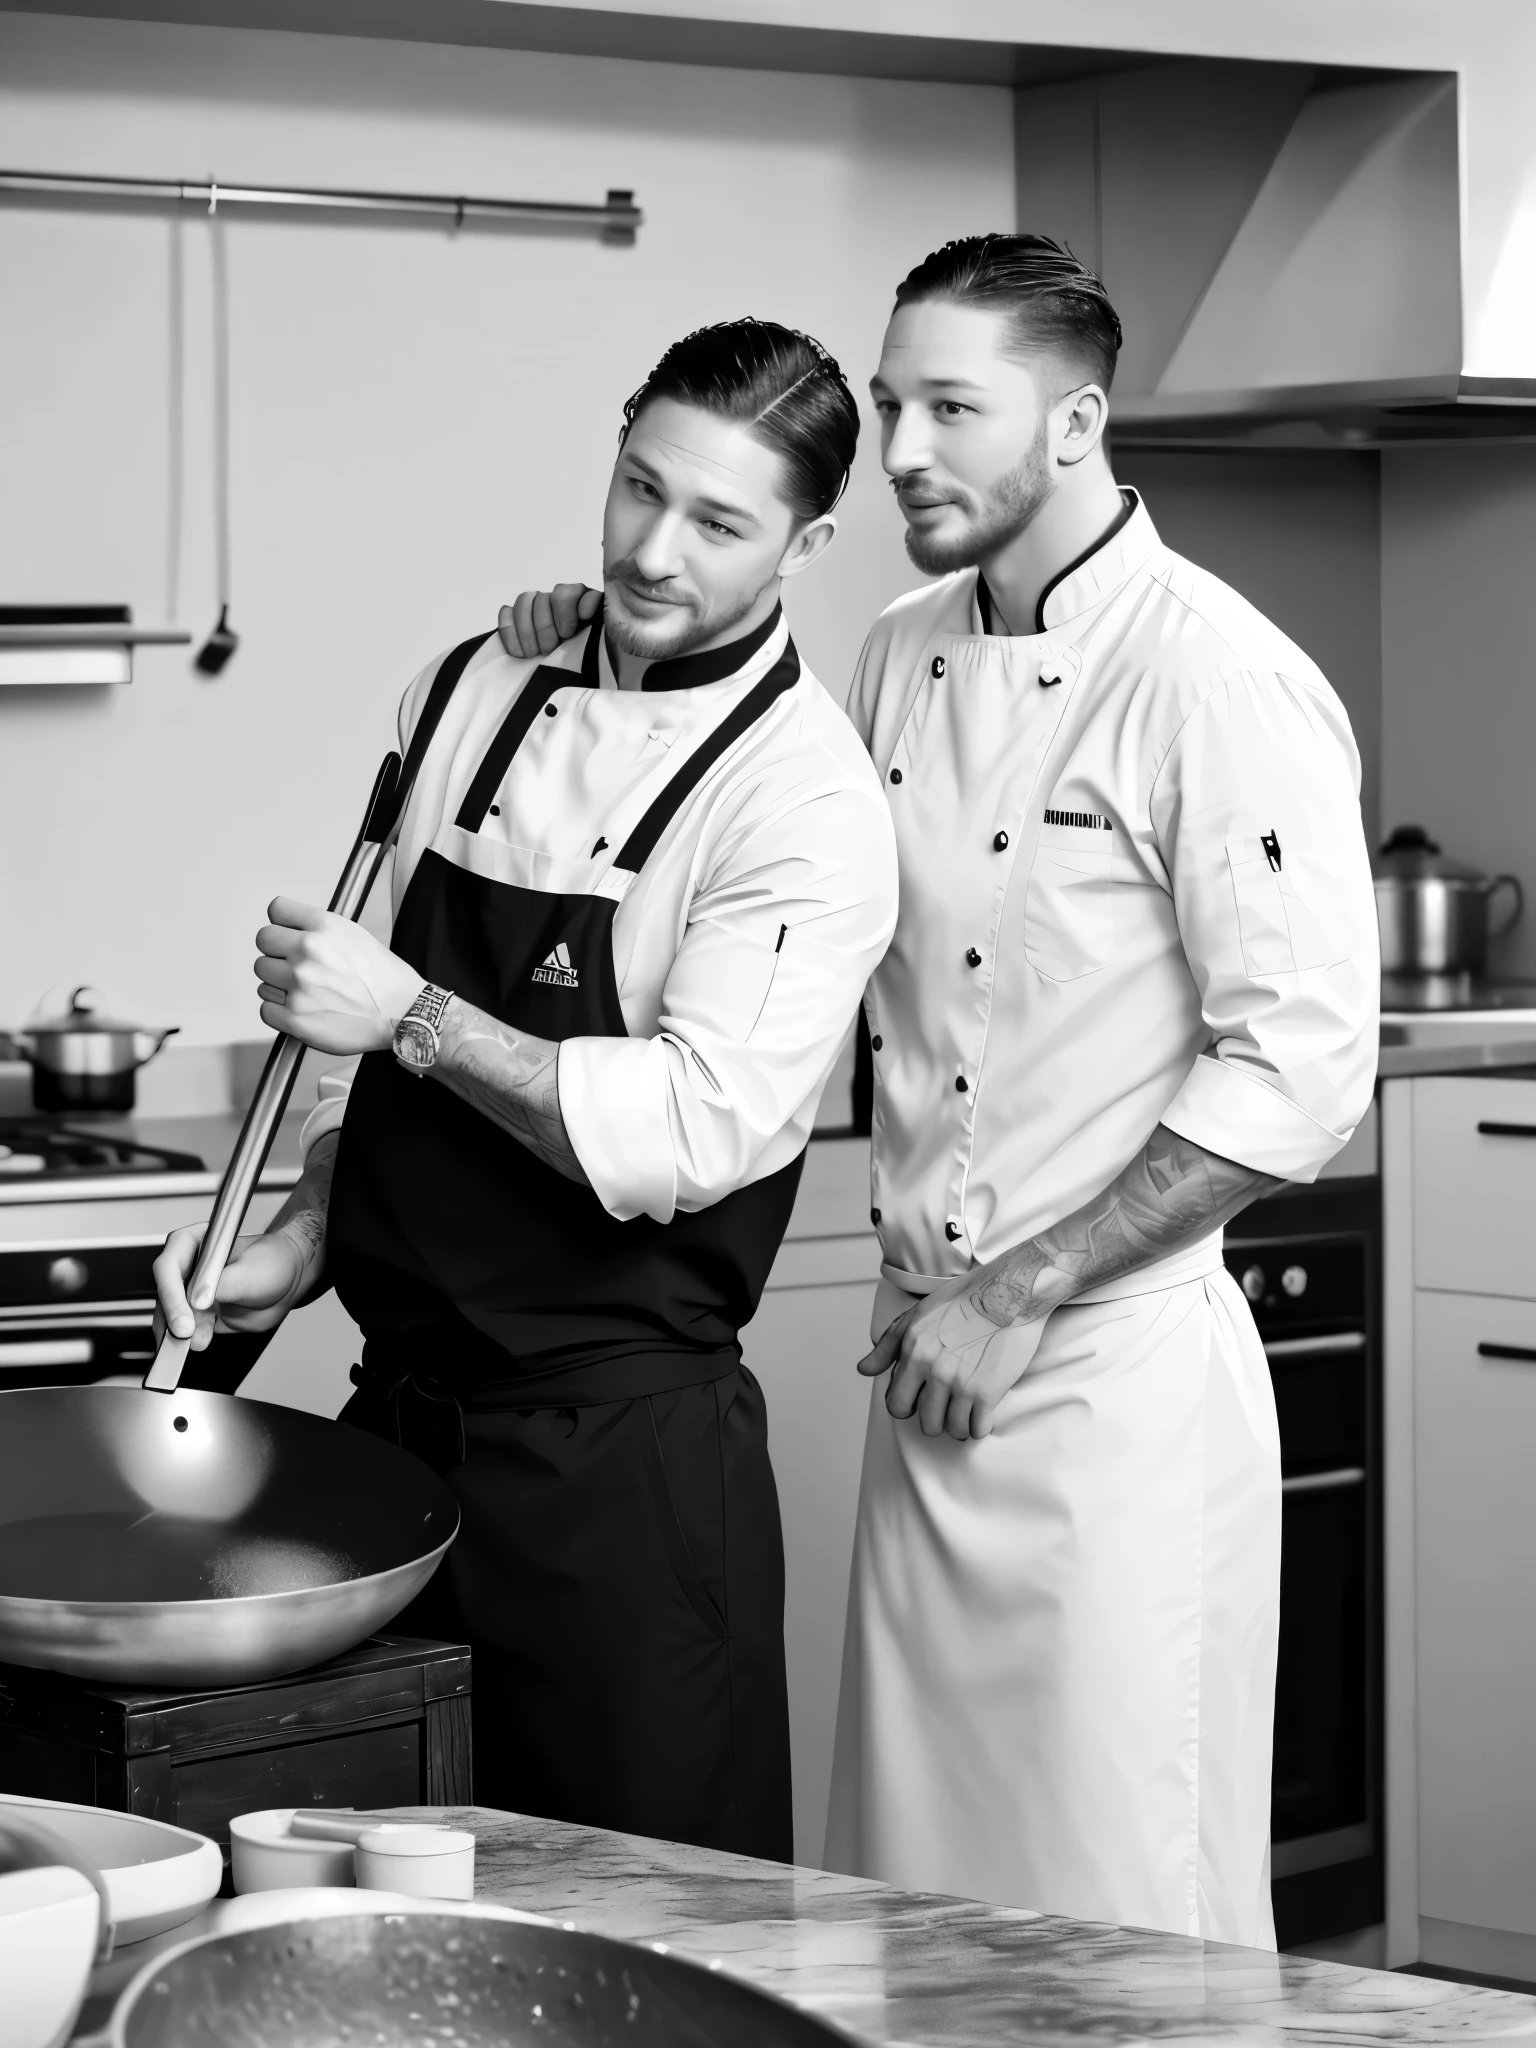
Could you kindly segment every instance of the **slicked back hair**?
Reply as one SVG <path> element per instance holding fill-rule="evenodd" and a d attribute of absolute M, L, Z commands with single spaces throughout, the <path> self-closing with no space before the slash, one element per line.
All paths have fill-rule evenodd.
<path fill-rule="evenodd" d="M 1109 390 L 1123 338 L 1121 324 L 1100 279 L 1060 244 L 1047 237 L 1030 234 L 994 234 L 953 241 L 926 257 L 897 287 L 896 307 L 927 300 L 945 300 L 1007 314 L 1021 354 L 1049 350 L 1083 373 L 1081 379 Z"/>
<path fill-rule="evenodd" d="M 802 525 L 830 511 L 846 489 L 860 431 L 857 407 L 837 361 L 812 337 L 767 321 L 746 318 L 693 331 L 668 349 L 643 384 L 625 403 L 621 445 L 644 406 L 654 399 L 671 398 L 745 426 L 754 438 L 780 456 L 782 474 L 779 495 Z"/>

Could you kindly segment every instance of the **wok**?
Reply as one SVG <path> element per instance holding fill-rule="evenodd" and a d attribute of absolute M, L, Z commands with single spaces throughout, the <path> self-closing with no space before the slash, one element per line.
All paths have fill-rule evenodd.
<path fill-rule="evenodd" d="M 439 1914 L 379 1912 L 303 1922 L 204 1938 L 147 1965 L 120 2001 L 108 2036 L 113 2048 L 344 2048 L 416 2048 L 426 2040 L 446 2048 L 605 2048 L 834 2048 L 848 2048 L 849 2036 L 767 1994 L 717 1972 L 628 1943 L 550 1926 Z"/>
<path fill-rule="evenodd" d="M 119 1683 L 186 1688 L 252 1683 L 338 1654 L 386 1624 L 428 1580 L 457 1530 L 458 1507 L 432 1469 L 383 1440 L 296 1410 L 207 1392 L 182 1390 L 168 1397 L 132 1388 L 91 1386 L 18 1390 L 0 1400 L 0 1660 Z"/>
<path fill-rule="evenodd" d="M 386 1624 L 428 1580 L 458 1529 L 457 1504 L 429 1467 L 377 1438 L 301 1412 L 178 1386 L 189 1344 L 166 1335 L 142 1390 L 104 1385 L 0 1392 L 0 1660 L 120 1683 L 185 1689 L 253 1682 L 336 1656 Z M 290 1093 L 304 1047 L 284 1034 L 274 1045 L 219 1191 L 187 1293 L 195 1306 L 209 1307 Z M 415 747 L 405 767 L 391 754 L 379 772 L 364 824 L 329 908 L 355 918 L 396 832 L 418 759 Z"/>

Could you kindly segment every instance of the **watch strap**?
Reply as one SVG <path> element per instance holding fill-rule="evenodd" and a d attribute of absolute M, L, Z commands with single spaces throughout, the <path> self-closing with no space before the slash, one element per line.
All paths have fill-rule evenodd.
<path fill-rule="evenodd" d="M 405 1018 L 419 1019 L 425 1023 L 436 1033 L 448 1003 L 452 998 L 452 993 L 427 981 L 405 1014 Z"/>

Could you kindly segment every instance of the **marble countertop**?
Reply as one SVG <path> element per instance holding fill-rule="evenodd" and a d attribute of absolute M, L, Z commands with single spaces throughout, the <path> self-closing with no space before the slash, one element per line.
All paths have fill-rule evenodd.
<path fill-rule="evenodd" d="M 1536 2037 L 1536 1997 L 1029 1914 L 955 1898 L 906 1893 L 862 1880 L 470 1807 L 408 1811 L 470 1828 L 477 1836 L 476 1897 L 628 1940 L 664 1944 L 676 1954 L 724 1968 L 844 2028 L 857 2040 L 898 2048 L 983 2048 L 1028 2040 L 1036 2048 L 1089 2040 L 1126 2048 L 1156 2040 L 1242 2043 L 1433 2044 Z M 153 1952 L 198 1931 L 194 1923 L 122 1953 L 84 2012 L 77 2043 L 105 2022 L 109 1996 Z"/>

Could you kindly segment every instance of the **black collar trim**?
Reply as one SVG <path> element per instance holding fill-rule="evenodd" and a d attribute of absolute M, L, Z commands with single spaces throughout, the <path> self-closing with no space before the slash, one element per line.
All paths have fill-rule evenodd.
<path fill-rule="evenodd" d="M 1037 602 L 1034 631 L 1038 635 L 1047 631 L 1043 613 L 1047 599 L 1064 581 L 1080 569 L 1119 534 L 1133 514 L 1138 502 L 1134 495 L 1121 490 L 1121 510 L 1109 527 L 1086 549 L 1057 573 L 1044 587 Z M 977 596 L 984 632 L 988 637 L 994 633 L 992 600 L 984 575 L 978 570 Z"/>
<path fill-rule="evenodd" d="M 744 668 L 774 634 L 782 618 L 782 606 L 778 603 L 767 620 L 747 634 L 722 646 L 653 662 L 647 668 L 641 683 L 643 692 L 671 691 L 699 687 L 728 679 Z M 599 631 L 603 614 L 600 609 L 589 635 L 582 660 L 582 680 L 585 687 L 597 687 Z M 610 666 L 618 673 L 610 648 Z"/>

